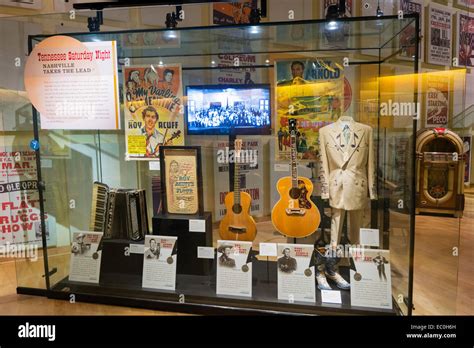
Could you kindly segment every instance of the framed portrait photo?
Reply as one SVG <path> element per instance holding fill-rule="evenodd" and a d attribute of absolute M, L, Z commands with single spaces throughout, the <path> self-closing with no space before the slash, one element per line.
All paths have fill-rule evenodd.
<path fill-rule="evenodd" d="M 203 211 L 203 195 L 202 180 L 201 157 L 200 147 L 184 146 L 160 146 L 160 163 L 161 173 L 162 191 L 163 213 L 168 214 L 202 215 Z"/>

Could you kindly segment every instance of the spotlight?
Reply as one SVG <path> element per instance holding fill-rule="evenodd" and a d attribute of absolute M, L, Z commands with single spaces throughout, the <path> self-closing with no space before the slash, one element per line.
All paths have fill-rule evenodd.
<path fill-rule="evenodd" d="M 249 29 L 249 33 L 252 34 L 258 34 L 262 31 L 261 30 L 258 26 L 251 26 Z"/>
<path fill-rule="evenodd" d="M 177 38 L 177 34 L 176 31 L 172 30 L 168 30 L 170 31 L 166 31 L 163 36 L 164 36 L 165 39 L 168 40 L 176 39 Z"/>
<path fill-rule="evenodd" d="M 326 29 L 331 31 L 336 30 L 337 30 L 339 26 L 337 21 L 333 20 L 331 21 L 330 22 L 326 24 Z"/>
<path fill-rule="evenodd" d="M 376 16 L 379 17 L 383 16 L 384 13 L 383 12 L 380 7 L 380 0 L 378 0 L 377 5 Z"/>
<path fill-rule="evenodd" d="M 349 24 L 338 20 L 338 19 L 346 17 L 346 0 L 339 0 L 338 4 L 330 5 L 327 10 L 326 17 L 327 22 L 324 27 L 324 34 L 326 38 L 329 43 L 338 43 L 344 42 L 345 38 L 349 33 L 350 28 Z"/>
<path fill-rule="evenodd" d="M 182 11 L 182 6 L 176 6 L 176 12 L 171 12 L 166 14 L 166 19 L 165 24 L 167 28 L 176 28 L 178 24 L 178 21 L 182 21 L 181 15 Z"/>

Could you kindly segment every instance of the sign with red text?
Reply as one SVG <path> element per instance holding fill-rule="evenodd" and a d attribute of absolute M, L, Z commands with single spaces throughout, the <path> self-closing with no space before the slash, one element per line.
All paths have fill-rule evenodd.
<path fill-rule="evenodd" d="M 449 90 L 450 76 L 442 73 L 427 73 L 425 82 L 426 84 L 426 127 L 444 127 L 448 125 L 449 109 Z"/>
<path fill-rule="evenodd" d="M 452 29 L 452 15 L 451 11 L 448 7 L 432 3 L 429 5 L 428 14 L 429 23 L 430 23 L 428 31 L 428 63 L 442 65 L 451 65 Z"/>
<path fill-rule="evenodd" d="M 41 226 L 39 196 L 37 188 L 37 179 L 36 156 L 34 151 L 19 151 L 11 152 L 0 152 L 0 245 L 8 243 L 12 244 L 23 243 L 41 243 Z M 46 216 L 45 224 L 46 228 L 46 235 L 50 245 L 55 244 L 55 220 L 47 215 Z"/>
<path fill-rule="evenodd" d="M 44 40 L 36 46 L 31 53 L 26 64 L 24 79 L 28 97 L 40 114 L 41 129 L 50 129 L 89 130 L 89 129 L 112 130 L 120 129 L 120 111 L 118 87 L 116 41 L 92 42 L 81 42 L 73 38 L 64 36 L 54 36 Z"/>

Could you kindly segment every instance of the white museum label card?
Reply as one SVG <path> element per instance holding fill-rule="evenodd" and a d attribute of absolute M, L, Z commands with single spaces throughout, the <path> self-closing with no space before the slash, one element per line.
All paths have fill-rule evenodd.
<path fill-rule="evenodd" d="M 277 172 L 288 172 L 290 171 L 290 167 L 289 164 L 281 164 L 277 163 L 275 164 L 274 165 L 274 171 Z"/>
<path fill-rule="evenodd" d="M 260 243 L 259 246 L 259 255 L 262 256 L 272 257 L 273 256 L 277 256 L 277 244 L 275 243 Z"/>
<path fill-rule="evenodd" d="M 25 87 L 29 98 L 40 114 L 42 129 L 97 130 L 115 130 L 120 129 L 120 112 L 116 45 L 116 41 L 86 42 L 81 42 L 73 38 L 64 36 L 56 36 L 46 39 L 35 46 L 28 59 L 25 69 Z"/>
<path fill-rule="evenodd" d="M 342 304 L 341 293 L 340 291 L 334 290 L 321 290 L 321 300 L 324 304 L 325 303 Z"/>
<path fill-rule="evenodd" d="M 149 170 L 152 171 L 160 171 L 160 161 L 150 161 L 149 164 Z"/>
<path fill-rule="evenodd" d="M 242 296 L 251 297 L 252 295 L 252 264 L 250 254 L 252 246 L 252 242 L 234 241 L 229 241 L 219 240 L 217 246 L 217 276 L 216 293 L 220 295 Z"/>
<path fill-rule="evenodd" d="M 144 252 L 144 245 L 140 244 L 130 244 L 129 246 L 129 250 L 130 254 L 143 254 Z"/>
<path fill-rule="evenodd" d="M 312 264 L 312 256 L 314 249 L 314 245 L 300 244 L 278 244 L 277 249 L 279 258 L 277 262 L 278 272 L 278 299 L 291 302 L 295 301 L 310 302 L 316 302 L 315 285 L 315 268 Z"/>
<path fill-rule="evenodd" d="M 197 254 L 199 259 L 214 259 L 215 256 L 214 249 L 213 247 L 198 247 L 198 251 Z"/>
<path fill-rule="evenodd" d="M 379 231 L 380 230 L 376 229 L 360 228 L 360 244 L 362 245 L 379 247 Z"/>
<path fill-rule="evenodd" d="M 97 232 L 73 232 L 73 240 L 71 248 L 71 254 L 69 280 L 72 281 L 94 283 L 99 283 L 102 250 L 97 250 L 104 233 Z"/>
<path fill-rule="evenodd" d="M 388 309 L 392 309 L 391 263 L 390 262 L 390 250 L 372 249 L 351 248 L 350 251 L 353 264 L 350 271 L 350 282 L 351 288 L 350 293 L 352 306 L 358 306 Z"/>
<path fill-rule="evenodd" d="M 177 249 L 177 237 L 164 236 L 146 235 L 145 238 L 143 274 L 142 283 L 142 287 L 149 288 L 175 291 L 176 283 Z"/>
<path fill-rule="evenodd" d="M 205 220 L 192 219 L 190 220 L 189 221 L 189 231 L 192 232 L 201 232 L 205 233 L 206 231 L 206 227 Z"/>

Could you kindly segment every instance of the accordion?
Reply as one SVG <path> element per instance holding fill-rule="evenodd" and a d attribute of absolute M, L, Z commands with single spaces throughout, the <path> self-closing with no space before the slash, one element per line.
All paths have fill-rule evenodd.
<path fill-rule="evenodd" d="M 94 182 L 90 226 L 90 231 L 100 232 L 104 232 L 104 239 L 127 239 L 135 241 L 143 239 L 148 232 L 148 220 L 146 203 L 145 190 L 139 190 L 117 189 L 110 188 L 105 184 L 98 182 Z"/>

